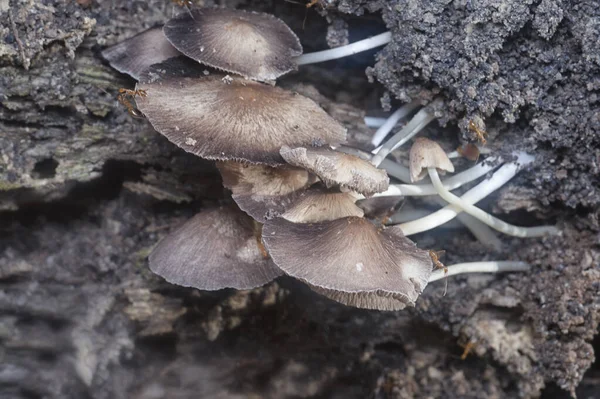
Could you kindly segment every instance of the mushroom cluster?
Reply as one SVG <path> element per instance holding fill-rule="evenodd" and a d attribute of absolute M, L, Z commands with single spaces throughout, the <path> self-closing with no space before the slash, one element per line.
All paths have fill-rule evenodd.
<path fill-rule="evenodd" d="M 375 157 L 343 148 L 347 130 L 310 99 L 276 86 L 276 79 L 308 61 L 296 36 L 285 23 L 271 15 L 227 9 L 206 8 L 188 9 L 160 28 L 153 28 L 105 50 L 103 55 L 115 69 L 130 75 L 138 81 L 135 90 L 122 89 L 121 93 L 133 95 L 137 108 L 133 115 L 143 114 L 157 131 L 185 151 L 216 162 L 226 188 L 230 190 L 233 202 L 221 207 L 203 210 L 157 244 L 149 258 L 150 269 L 172 283 L 206 290 L 255 288 L 285 274 L 304 282 L 317 292 L 343 304 L 369 309 L 398 310 L 414 303 L 432 277 L 434 266 L 441 266 L 430 251 L 419 249 L 408 237 L 406 224 L 387 226 L 388 212 L 406 192 L 421 187 L 399 190 L 389 184 L 388 172 L 397 171 L 400 166 L 387 167 L 385 157 L 406 137 L 385 143 Z M 429 191 L 460 207 L 460 211 L 473 213 L 474 205 L 460 203 L 439 178 L 437 170 L 455 171 L 451 161 L 437 144 L 426 139 L 417 139 L 411 155 L 411 177 L 415 180 L 429 175 L 434 186 Z M 407 126 L 413 136 L 434 117 L 423 108 Z"/>

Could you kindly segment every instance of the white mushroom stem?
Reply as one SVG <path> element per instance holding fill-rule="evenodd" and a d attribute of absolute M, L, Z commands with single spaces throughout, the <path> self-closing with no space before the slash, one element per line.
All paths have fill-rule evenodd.
<path fill-rule="evenodd" d="M 385 138 L 397 124 L 399 120 L 405 117 L 411 113 L 415 109 L 419 106 L 419 102 L 413 101 L 401 107 L 386 119 L 384 123 L 380 126 L 371 139 L 371 143 L 375 146 L 379 146 Z"/>
<path fill-rule="evenodd" d="M 518 153 L 518 160 L 504 165 L 493 174 L 490 179 L 485 180 L 466 192 L 461 198 L 462 200 L 472 204 L 476 203 L 489 195 L 498 189 L 514 177 L 520 168 L 532 162 L 534 158 L 528 154 L 522 153 Z M 439 226 L 451 220 L 463 211 L 461 208 L 455 205 L 449 205 L 423 218 L 399 225 L 406 236 L 408 236 L 429 230 Z"/>
<path fill-rule="evenodd" d="M 365 117 L 364 118 L 364 122 L 368 127 L 373 128 L 379 128 L 384 125 L 384 123 L 390 118 L 376 117 L 371 117 L 367 116 Z"/>
<path fill-rule="evenodd" d="M 428 172 L 433 185 L 437 190 L 439 195 L 445 200 L 450 203 L 457 206 L 467 213 L 473 216 L 489 226 L 505 234 L 517 237 L 538 237 L 550 234 L 555 234 L 559 231 L 553 226 L 541 226 L 528 228 L 512 225 L 501 220 L 491 215 L 477 207 L 455 195 L 446 189 L 440 179 L 436 168 L 429 167 Z"/>
<path fill-rule="evenodd" d="M 479 178 L 497 167 L 498 166 L 492 166 L 491 162 L 487 162 L 484 164 L 480 163 L 443 181 L 443 186 L 450 191 L 460 187 L 463 185 Z M 391 185 L 387 191 L 375 194 L 374 197 L 391 196 L 420 196 L 437 195 L 438 191 L 433 185 L 429 184 L 420 185 L 408 184 L 398 184 L 396 185 Z M 380 164 L 386 171 L 387 169 L 388 162 Z M 489 161 L 496 161 L 496 158 L 489 158 Z M 394 174 L 387 172 L 394 177 Z M 406 175 L 408 175 L 408 169 Z"/>
<path fill-rule="evenodd" d="M 430 277 L 429 283 L 440 280 L 450 276 L 469 273 L 492 273 L 515 272 L 521 272 L 528 271 L 532 268 L 530 265 L 524 262 L 514 261 L 489 261 L 487 262 L 479 262 L 461 263 L 453 265 L 447 267 L 448 271 L 446 273 L 444 269 L 435 270 Z"/>
<path fill-rule="evenodd" d="M 296 58 L 296 63 L 299 65 L 318 63 L 345 57 L 361 52 L 385 45 L 391 41 L 391 33 L 389 31 L 378 35 L 343 46 L 327 50 L 304 54 Z"/>
<path fill-rule="evenodd" d="M 371 161 L 375 166 L 379 166 L 386 157 L 393 151 L 408 141 L 418 133 L 433 120 L 435 119 L 435 115 L 427 107 L 420 110 L 402 129 L 383 144 L 379 150 L 373 157 Z"/>

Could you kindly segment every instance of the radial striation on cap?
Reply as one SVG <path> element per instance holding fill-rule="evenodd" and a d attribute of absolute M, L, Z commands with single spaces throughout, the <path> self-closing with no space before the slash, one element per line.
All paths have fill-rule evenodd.
<path fill-rule="evenodd" d="M 133 37 L 108 48 L 102 51 L 102 55 L 109 63 L 114 68 L 120 72 L 128 74 L 138 81 L 142 73 L 152 65 L 159 63 L 173 57 L 181 56 L 181 53 L 171 45 L 164 35 L 162 27 L 155 27 L 140 33 Z"/>
<path fill-rule="evenodd" d="M 281 215 L 282 218 L 295 223 L 313 223 L 338 219 L 351 216 L 362 217 L 365 213 L 355 203 L 357 199 L 352 193 L 344 193 L 327 189 L 321 186 L 314 186 L 303 192 L 287 207 L 286 212 Z"/>
<path fill-rule="evenodd" d="M 435 168 L 444 172 L 454 172 L 454 167 L 451 161 L 445 152 L 437 142 L 426 138 L 419 137 L 415 141 L 410 151 L 409 158 L 409 165 L 411 180 L 413 183 L 422 179 L 427 175 L 427 168 Z"/>
<path fill-rule="evenodd" d="M 278 18 L 268 14 L 228 9 L 204 8 L 190 10 L 179 15 L 168 21 L 164 27 L 164 33 L 168 40 L 180 51 L 187 56 L 203 64 L 225 71 L 241 75 L 247 78 L 262 81 L 274 80 L 297 67 L 293 58 L 302 54 L 302 47 L 298 38 L 290 28 Z"/>
<path fill-rule="evenodd" d="M 268 221 L 263 228 L 263 241 L 273 260 L 284 272 L 307 283 L 320 292 L 339 302 L 349 305 L 363 308 L 385 310 L 399 310 L 409 305 L 413 305 L 427 284 L 433 265 L 428 252 L 417 248 L 413 242 L 406 238 L 398 227 L 379 229 L 366 219 L 355 217 L 350 217 L 331 221 L 309 224 L 296 224 L 280 218 Z"/>
<path fill-rule="evenodd" d="M 149 256 L 149 265 L 151 270 L 171 283 L 188 287 L 193 287 L 203 290 L 217 290 L 225 288 L 250 289 L 264 285 L 283 274 L 270 260 L 265 258 L 259 248 L 253 221 L 238 209 L 231 207 L 221 207 L 200 212 L 180 227 L 161 240 Z"/>
<path fill-rule="evenodd" d="M 329 187 L 338 185 L 368 196 L 387 190 L 389 183 L 389 178 L 385 170 L 376 168 L 371 163 L 356 156 L 336 151 L 326 148 L 291 148 L 285 145 L 280 152 L 285 161 L 294 166 L 304 168 L 317 175 Z"/>
<path fill-rule="evenodd" d="M 232 197 L 241 209 L 256 220 L 262 223 L 266 220 L 280 215 L 305 190 L 312 184 L 316 182 L 316 177 L 305 170 L 291 167 L 274 168 L 266 165 L 256 165 L 237 162 L 218 162 L 217 166 L 221 173 L 224 186 L 232 191 Z"/>
<path fill-rule="evenodd" d="M 136 104 L 157 131 L 164 135 L 172 142 L 187 151 L 207 159 L 244 161 L 275 166 L 285 164 L 278 150 L 283 146 L 319 146 L 344 142 L 346 137 L 346 129 L 333 119 L 313 101 L 296 93 L 253 81 L 217 75 L 198 77 L 198 70 L 189 70 L 180 60 L 172 60 L 154 66 L 143 76 L 136 88 L 146 90 L 146 97 L 136 97 Z"/>

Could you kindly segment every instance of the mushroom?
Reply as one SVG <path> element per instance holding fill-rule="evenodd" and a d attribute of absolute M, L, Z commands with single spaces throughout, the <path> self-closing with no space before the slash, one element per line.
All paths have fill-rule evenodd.
<path fill-rule="evenodd" d="M 454 172 L 454 166 L 442 148 L 435 142 L 426 138 L 420 138 L 422 137 L 416 139 L 410 151 L 409 160 L 411 181 L 415 182 L 423 179 L 428 173 L 428 168 L 438 169 L 443 171 Z"/>
<path fill-rule="evenodd" d="M 283 218 L 294 223 L 311 223 L 334 220 L 350 216 L 362 217 L 365 213 L 355 203 L 358 198 L 350 193 L 345 193 L 337 191 L 328 190 L 323 187 L 313 187 L 300 194 L 281 216 Z"/>
<path fill-rule="evenodd" d="M 306 189 L 312 184 L 316 182 L 316 177 L 303 169 L 288 167 L 275 168 L 263 165 L 255 165 L 236 162 L 216 162 L 221 173 L 224 186 L 232 191 L 232 197 L 241 209 L 256 220 L 262 222 L 280 214 Z"/>
<path fill-rule="evenodd" d="M 378 228 L 366 219 L 357 217 L 347 217 L 340 219 L 310 224 L 296 223 L 280 218 L 270 220 L 263 226 L 263 241 L 274 262 L 287 274 L 305 282 L 319 292 L 341 303 L 362 308 L 385 310 L 399 310 L 413 304 L 425 287 L 432 272 L 432 261 L 428 252 L 417 248 L 414 243 L 405 237 L 399 227 Z"/>
<path fill-rule="evenodd" d="M 336 151 L 326 148 L 310 148 L 300 147 L 291 149 L 289 146 L 282 146 L 280 153 L 286 162 L 294 166 L 301 167 L 315 174 L 329 187 L 338 185 L 342 187 L 355 191 L 366 196 L 370 196 L 375 193 L 385 191 L 389 185 L 389 178 L 385 170 L 378 169 L 368 162 L 356 156 Z"/>
<path fill-rule="evenodd" d="M 181 56 L 181 53 L 171 45 L 164 35 L 161 27 L 155 27 L 140 33 L 133 37 L 119 43 L 102 51 L 102 55 L 109 63 L 114 68 L 120 72 L 128 74 L 138 81 L 143 71 L 150 66 L 161 62 L 173 57 Z"/>
<path fill-rule="evenodd" d="M 297 67 L 292 57 L 302 54 L 302 47 L 298 38 L 290 28 L 278 18 L 268 14 L 228 9 L 205 8 L 190 10 L 175 17 L 167 22 L 164 27 L 164 34 L 174 47 L 187 56 L 201 63 L 224 71 L 241 75 L 247 78 L 262 81 L 274 80 Z"/>
<path fill-rule="evenodd" d="M 184 150 L 207 159 L 243 161 L 274 166 L 285 163 L 278 150 L 283 146 L 317 146 L 344 142 L 347 130 L 311 100 L 296 93 L 242 78 L 217 75 L 204 76 L 197 68 L 191 68 L 182 60 L 172 59 L 156 65 L 141 77 L 136 89 L 146 91 L 146 97 L 136 97 L 137 108 L 143 112 L 155 129 Z"/>
<path fill-rule="evenodd" d="M 202 211 L 160 241 L 149 256 L 149 265 L 151 270 L 171 283 L 188 287 L 193 287 L 203 290 L 217 290 L 225 288 L 250 289 L 264 285 L 283 274 L 275 265 L 262 254 L 257 238 L 260 234 L 253 220 L 239 210 L 230 206 L 225 206 Z"/>
<path fill-rule="evenodd" d="M 459 209 L 472 216 L 491 227 L 503 233 L 518 237 L 535 237 L 550 234 L 557 234 L 558 230 L 552 226 L 543 226 L 527 228 L 511 225 L 489 214 L 473 205 L 469 200 L 457 196 L 453 194 L 445 187 L 440 178 L 438 173 L 438 169 L 446 170 L 452 172 L 454 169 L 450 161 L 445 153 L 437 143 L 427 139 L 420 138 L 415 141 L 410 152 L 410 174 L 413 181 L 421 179 L 428 173 L 434 187 L 442 198 Z M 502 168 L 496 173 L 500 176 L 513 176 L 517 169 L 516 164 L 514 167 Z M 483 183 L 484 190 L 479 190 L 484 192 L 493 186 L 489 180 Z M 468 193 L 463 197 L 475 196 Z M 408 229 L 404 231 L 408 234 Z M 512 168 L 515 172 L 511 172 Z"/>

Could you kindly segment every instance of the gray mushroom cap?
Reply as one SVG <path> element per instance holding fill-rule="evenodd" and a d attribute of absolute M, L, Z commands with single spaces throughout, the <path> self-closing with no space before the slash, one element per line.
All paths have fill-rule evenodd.
<path fill-rule="evenodd" d="M 420 137 L 416 139 L 410 151 L 409 158 L 409 165 L 411 180 L 413 183 L 422 179 L 427 175 L 427 168 L 434 167 L 443 172 L 454 172 L 454 167 L 452 163 L 445 152 L 438 143 L 429 139 Z"/>
<path fill-rule="evenodd" d="M 232 197 L 241 209 L 256 220 L 262 223 L 266 220 L 279 215 L 305 190 L 312 184 L 316 182 L 316 177 L 303 169 L 288 167 L 275 168 L 264 165 L 256 165 L 237 162 L 216 162 L 221 173 L 224 186 L 232 191 Z"/>
<path fill-rule="evenodd" d="M 269 259 L 264 257 L 259 248 L 253 220 L 236 208 L 230 207 L 221 207 L 202 211 L 160 241 L 149 256 L 149 265 L 151 270 L 171 283 L 188 287 L 193 287 L 203 290 L 217 290 L 225 288 L 250 289 L 264 285 L 283 274 Z"/>
<path fill-rule="evenodd" d="M 369 162 L 356 156 L 332 150 L 328 148 L 314 148 L 304 147 L 292 148 L 283 145 L 280 152 L 286 162 L 294 166 L 303 168 L 315 174 L 329 187 L 338 185 L 368 196 L 387 190 L 389 183 L 389 178 L 385 170 L 377 168 Z"/>
<path fill-rule="evenodd" d="M 190 68 L 189 63 L 175 58 L 163 63 L 155 65 L 142 76 L 136 88 L 146 90 L 146 97 L 136 97 L 136 104 L 157 131 L 164 135 L 172 142 L 187 151 L 204 158 L 215 160 L 232 160 L 276 166 L 285 163 L 278 150 L 283 146 L 318 146 L 344 142 L 346 137 L 346 129 L 334 120 L 313 101 L 296 93 L 242 78 L 217 75 L 204 76 L 198 68 Z"/>
<path fill-rule="evenodd" d="M 176 48 L 171 45 L 164 35 L 162 27 L 155 27 L 140 33 L 133 37 L 123 41 L 102 51 L 102 55 L 109 63 L 114 68 L 120 72 L 128 74 L 138 81 L 142 73 L 152 65 L 159 63 L 173 57 L 182 55 Z"/>
<path fill-rule="evenodd" d="M 313 223 L 338 219 L 350 216 L 362 217 L 365 212 L 355 204 L 357 197 L 351 193 L 336 191 L 317 186 L 314 186 L 309 189 L 304 191 L 295 198 L 292 204 L 288 206 L 285 212 L 280 217 L 294 223 Z"/>
<path fill-rule="evenodd" d="M 274 80 L 284 74 L 297 68 L 293 57 L 302 54 L 302 47 L 298 38 L 286 24 L 277 18 L 268 14 L 228 9 L 204 8 L 190 10 L 179 15 L 167 22 L 164 27 L 164 33 L 173 46 L 187 56 L 203 64 L 225 71 L 241 75 L 247 78 L 262 81 Z"/>
<path fill-rule="evenodd" d="M 263 228 L 263 241 L 274 262 L 287 274 L 305 282 L 318 291 L 341 303 L 362 308 L 385 310 L 399 310 L 409 305 L 413 305 L 427 284 L 432 271 L 432 262 L 428 252 L 417 248 L 414 243 L 404 236 L 399 227 L 392 227 L 385 229 L 378 228 L 366 219 L 355 217 L 350 217 L 326 222 L 307 224 L 296 224 L 280 218 L 268 221 Z"/>

